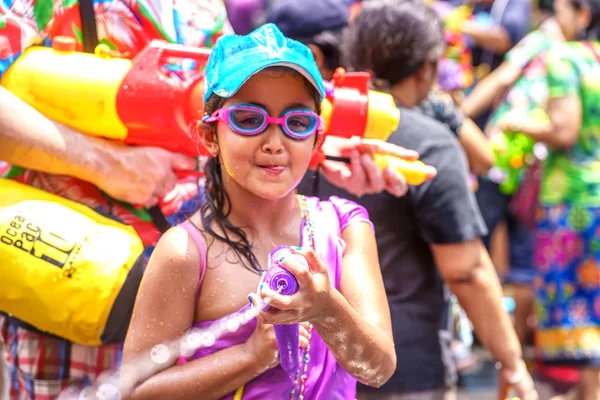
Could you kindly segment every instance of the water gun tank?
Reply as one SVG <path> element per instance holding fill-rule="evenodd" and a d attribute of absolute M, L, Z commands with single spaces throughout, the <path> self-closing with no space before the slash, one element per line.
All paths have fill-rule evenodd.
<path fill-rule="evenodd" d="M 327 85 L 327 96 L 323 102 L 321 115 L 324 120 L 324 132 L 333 136 L 344 137 L 360 136 L 360 137 L 386 140 L 395 130 L 399 124 L 400 114 L 390 94 L 369 90 L 370 73 L 361 72 L 346 73 L 342 68 L 337 68 L 331 83 Z"/>
<path fill-rule="evenodd" d="M 168 150 L 194 155 L 206 152 L 191 135 L 191 124 L 200 119 L 202 112 L 202 66 L 206 65 L 210 53 L 208 49 L 192 48 L 154 40 L 132 60 L 111 56 L 106 46 L 99 45 L 94 55 L 75 51 L 76 45 L 74 38 L 57 36 L 54 40 L 52 48 L 32 47 L 26 50 L 10 67 L 3 76 L 1 84 L 11 92 L 50 119 L 60 122 L 86 134 L 122 141 L 126 144 L 162 147 Z M 199 68 L 191 71 L 178 71 L 171 68 L 170 59 L 192 59 Z"/>
<path fill-rule="evenodd" d="M 117 58 L 104 58 L 75 51 L 75 39 L 68 37 L 56 37 L 51 48 L 41 47 L 29 47 L 3 75 L 1 82 L 2 86 L 49 118 L 91 135 L 106 137 L 111 139 L 124 140 L 127 134 L 127 128 L 119 118 L 115 100 L 120 83 L 131 67 L 131 61 Z"/>

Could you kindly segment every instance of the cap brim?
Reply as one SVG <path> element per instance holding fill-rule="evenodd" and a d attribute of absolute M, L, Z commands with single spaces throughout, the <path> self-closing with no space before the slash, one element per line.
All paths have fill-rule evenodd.
<path fill-rule="evenodd" d="M 250 78 L 261 71 L 271 67 L 284 67 L 292 69 L 299 73 L 313 85 L 323 99 L 325 94 L 322 82 L 317 82 L 311 73 L 305 67 L 293 62 L 286 62 L 279 60 L 266 60 L 258 64 L 254 63 L 249 65 L 238 70 L 237 74 L 241 79 L 237 82 L 234 83 L 230 81 L 231 85 L 228 91 L 229 97 L 233 96 Z"/>

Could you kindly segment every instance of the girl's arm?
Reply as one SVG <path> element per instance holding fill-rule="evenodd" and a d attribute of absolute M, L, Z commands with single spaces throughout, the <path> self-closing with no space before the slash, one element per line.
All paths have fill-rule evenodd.
<path fill-rule="evenodd" d="M 581 128 L 582 120 L 582 108 L 581 101 L 578 95 L 570 95 L 554 98 L 549 101 L 548 111 L 549 121 L 539 121 L 532 119 L 520 119 L 516 116 L 508 114 L 499 124 L 500 129 L 507 131 L 520 132 L 526 134 L 536 141 L 542 142 L 552 148 L 560 150 L 568 149 L 574 146 L 576 142 Z"/>
<path fill-rule="evenodd" d="M 368 223 L 358 222 L 348 225 L 341 234 L 347 246 L 343 259 L 342 273 L 339 292 L 332 288 L 329 295 L 324 298 L 323 310 L 318 317 L 311 320 L 314 327 L 332 352 L 341 366 L 360 381 L 371 386 L 380 387 L 392 376 L 396 367 L 396 355 L 394 346 L 389 307 L 381 275 L 375 238 L 372 227 Z M 305 255 L 310 266 L 318 262 L 314 252 L 308 251 Z"/>
<path fill-rule="evenodd" d="M 392 376 L 396 367 L 396 355 L 394 347 L 390 313 L 379 265 L 377 250 L 373 229 L 367 222 L 357 222 L 349 224 L 343 231 L 341 235 L 347 246 L 343 259 L 342 272 L 339 291 L 330 283 L 327 266 L 319 259 L 313 249 L 291 247 L 292 253 L 299 254 L 305 257 L 309 268 L 290 257 L 281 260 L 281 265 L 296 277 L 300 287 L 298 293 L 288 296 L 281 295 L 265 286 L 260 293 L 261 298 L 270 298 L 270 305 L 276 309 L 259 315 L 259 319 L 271 324 L 286 324 L 310 321 L 342 367 L 360 381 L 371 386 L 380 387 Z"/>
<path fill-rule="evenodd" d="M 379 264 L 375 236 L 371 226 L 363 222 L 349 224 L 341 234 L 347 246 L 343 259 L 340 291 L 333 290 L 328 306 L 322 316 L 313 322 L 314 327 L 342 366 L 360 381 L 371 386 L 380 387 L 392 376 L 396 367 L 396 356 L 393 338 L 390 312 Z"/>
<path fill-rule="evenodd" d="M 121 376 L 121 391 L 124 399 L 215 399 L 232 392 L 261 373 L 254 359 L 254 351 L 244 344 L 231 347 L 183 365 L 175 366 L 180 350 L 179 339 L 192 327 L 195 313 L 195 295 L 199 279 L 201 260 L 197 246 L 184 229 L 177 227 L 169 230 L 160 240 L 148 264 L 137 297 L 131 322 L 125 343 Z"/>

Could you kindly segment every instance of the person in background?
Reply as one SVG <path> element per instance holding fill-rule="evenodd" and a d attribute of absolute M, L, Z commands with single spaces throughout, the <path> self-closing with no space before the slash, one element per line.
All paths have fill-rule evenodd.
<path fill-rule="evenodd" d="M 349 15 L 348 4 L 342 0 L 310 0 L 301 2 L 290 0 L 279 0 L 266 11 L 265 22 L 277 25 L 286 36 L 302 42 L 309 47 L 324 79 L 331 80 L 336 69 L 342 65 L 341 52 L 341 46 L 345 29 L 348 25 Z"/>
<path fill-rule="evenodd" d="M 531 11 L 531 6 L 529 0 L 476 0 L 472 12 L 475 20 L 468 20 L 461 24 L 462 33 L 468 35 L 472 44 L 472 60 L 476 82 L 482 79 L 501 64 L 506 53 L 525 36 L 528 30 Z M 480 128 L 484 129 L 491 111 L 487 110 L 474 120 Z"/>
<path fill-rule="evenodd" d="M 526 115 L 537 109 L 542 110 L 546 109 L 548 100 L 548 88 L 546 54 L 553 44 L 575 40 L 581 32 L 585 32 L 585 27 L 575 25 L 567 15 L 559 9 L 554 17 L 547 20 L 536 30 L 530 33 L 505 55 L 505 60 L 499 67 L 477 84 L 467 98 L 460 104 L 465 114 L 475 118 L 500 99 L 486 127 L 486 133 L 490 136 L 498 133 L 500 123 L 508 113 L 514 117 L 516 112 Z M 530 331 L 530 316 L 533 308 L 533 281 L 535 274 L 533 259 L 534 238 L 509 210 L 512 194 L 500 189 L 499 181 L 493 174 L 480 180 L 480 187 L 484 188 L 478 193 L 480 204 L 488 204 L 482 210 L 486 223 L 491 231 L 503 220 L 508 222 L 508 232 L 510 256 L 510 271 L 506 279 L 514 285 L 515 309 L 515 326 L 521 342 L 525 344 Z"/>
<path fill-rule="evenodd" d="M 300 2 L 292 0 L 279 0 L 266 11 L 265 21 L 276 24 L 285 35 L 306 44 L 311 50 L 324 79 L 331 79 L 336 69 L 344 65 L 341 54 L 341 50 L 344 33 L 349 22 L 350 14 L 348 7 L 348 1 L 338 0 L 308 0 Z M 418 108 L 428 115 L 446 124 L 457 137 L 466 154 L 472 172 L 478 175 L 485 174 L 493 164 L 493 156 L 486 143 L 484 136 L 477 126 L 469 119 L 464 117 L 461 112 L 450 97 L 439 91 L 433 90 Z"/>
<path fill-rule="evenodd" d="M 425 100 L 416 107 L 427 115 L 447 125 L 450 130 L 457 138 L 466 155 L 470 172 L 477 176 L 485 176 L 494 163 L 494 156 L 481 129 L 469 117 L 465 116 L 455 102 L 451 95 L 435 88 L 430 91 L 430 92 Z"/>
<path fill-rule="evenodd" d="M 565 38 L 571 42 L 552 46 L 544 60 L 547 71 L 549 101 L 546 108 L 549 120 L 543 121 L 526 117 L 516 112 L 507 112 L 498 124 L 502 130 L 521 132 L 546 145 L 549 154 L 544 162 L 539 198 L 534 259 L 536 273 L 533 285 L 535 293 L 535 312 L 538 323 L 535 336 L 538 354 L 545 365 L 575 367 L 580 369 L 579 385 L 572 394 L 572 399 L 600 399 L 600 359 L 598 353 L 600 323 L 598 265 L 600 258 L 599 244 L 600 198 L 600 161 L 598 105 L 600 100 L 600 2 L 596 0 L 555 0 L 556 21 L 564 28 Z"/>
<path fill-rule="evenodd" d="M 391 379 L 377 391 L 360 386 L 359 399 L 437 399 L 453 398 L 456 376 L 449 352 L 448 313 L 448 287 L 457 296 L 472 322 L 480 338 L 502 365 L 500 373 L 502 382 L 511 384 L 522 400 L 538 399 L 532 380 L 522 359 L 520 346 L 508 315 L 503 311 L 501 288 L 488 255 L 480 240 L 486 230 L 468 182 L 466 160 L 457 142 L 446 126 L 412 109 L 425 99 L 436 79 L 436 61 L 444 49 L 442 23 L 434 12 L 421 1 L 374 0 L 364 3 L 361 12 L 350 26 L 344 45 L 344 58 L 352 69 L 372 71 L 376 88 L 385 88 L 394 98 L 401 112 L 400 125 L 387 141 L 417 150 L 423 162 L 436 168 L 438 173 L 434 179 L 419 186 L 411 186 L 407 195 L 397 199 L 385 194 L 366 196 L 355 200 L 367 209 L 375 227 L 380 262 L 392 315 L 392 324 L 397 354 L 397 368 Z M 333 194 L 349 196 L 323 181 L 318 190 L 319 197 L 326 198 Z M 311 193 L 312 181 L 307 177 L 302 193 Z"/>

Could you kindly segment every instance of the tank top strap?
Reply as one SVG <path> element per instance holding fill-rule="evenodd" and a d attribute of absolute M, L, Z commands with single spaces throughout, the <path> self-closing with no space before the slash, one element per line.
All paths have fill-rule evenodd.
<path fill-rule="evenodd" d="M 193 240 L 196 244 L 200 253 L 200 257 L 201 261 L 199 279 L 195 297 L 195 298 L 197 304 L 200 294 L 200 290 L 205 274 L 207 266 L 207 255 L 206 246 L 202 237 L 200 233 L 196 227 L 188 220 L 187 220 L 180 224 L 189 234 Z"/>

